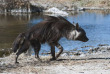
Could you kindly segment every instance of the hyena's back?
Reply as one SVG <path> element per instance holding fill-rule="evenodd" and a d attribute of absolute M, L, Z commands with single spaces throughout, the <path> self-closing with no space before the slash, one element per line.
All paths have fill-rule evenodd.
<path fill-rule="evenodd" d="M 34 38 L 37 39 L 42 43 L 49 42 L 49 43 L 58 41 L 62 36 L 64 36 L 67 31 L 72 29 L 74 26 L 70 23 L 64 19 L 59 17 L 53 17 L 55 18 L 49 17 L 49 19 L 47 19 L 41 22 L 34 26 L 30 29 L 30 35 L 32 33 Z"/>

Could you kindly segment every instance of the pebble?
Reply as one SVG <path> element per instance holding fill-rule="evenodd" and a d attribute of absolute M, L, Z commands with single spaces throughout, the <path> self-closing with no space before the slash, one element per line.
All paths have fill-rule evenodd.
<path fill-rule="evenodd" d="M 60 56 L 70 56 L 66 53 L 64 53 Z"/>
<path fill-rule="evenodd" d="M 81 54 L 80 57 L 85 57 L 86 55 L 85 54 Z"/>
<path fill-rule="evenodd" d="M 97 46 L 110 46 L 107 44 L 100 44 Z"/>

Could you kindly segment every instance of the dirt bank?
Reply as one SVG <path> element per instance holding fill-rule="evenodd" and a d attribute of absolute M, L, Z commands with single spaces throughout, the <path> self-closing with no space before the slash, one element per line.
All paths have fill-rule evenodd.
<path fill-rule="evenodd" d="M 43 7 L 45 8 L 43 9 L 48 9 L 54 7 L 59 8 L 61 10 L 77 10 L 90 9 L 109 9 L 110 5 L 110 1 L 108 0 L 67 0 L 69 1 L 65 0 L 44 0 L 46 1 L 42 0 L 31 0 L 30 2 L 32 5 L 39 6 L 39 5 Z"/>
<path fill-rule="evenodd" d="M 46 10 L 50 8 L 55 7 L 61 10 L 69 11 L 76 10 L 74 11 L 79 10 L 92 10 L 97 9 L 95 10 L 99 9 L 103 10 L 104 9 L 110 9 L 110 1 L 108 0 L 67 0 L 69 1 L 65 0 L 1 0 L 0 3 L 0 13 L 8 12 L 15 13 L 19 12 L 19 13 L 23 12 L 23 13 L 38 12 L 43 12 L 43 10 Z"/>

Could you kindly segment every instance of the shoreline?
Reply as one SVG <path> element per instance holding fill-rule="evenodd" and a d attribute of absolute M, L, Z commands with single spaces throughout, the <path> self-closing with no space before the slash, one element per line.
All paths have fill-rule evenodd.
<path fill-rule="evenodd" d="M 95 10 L 110 10 L 110 7 L 101 7 L 103 8 L 97 7 L 78 7 L 78 8 L 74 10 L 75 9 L 71 9 L 61 10 L 62 11 L 66 11 L 67 12 L 72 11 L 76 12 L 77 10 L 77 12 L 80 11 Z M 13 12 L 0 12 L 0 14 L 26 14 L 39 13 L 44 13 L 45 15 L 46 12 L 44 12 L 48 10 L 42 10 L 42 12 L 21 12 L 17 11 Z M 52 12 L 48 12 L 47 13 L 51 13 Z M 57 9 L 59 9 L 58 7 Z"/>
<path fill-rule="evenodd" d="M 20 56 L 18 60 L 21 63 L 17 64 L 14 63 L 15 59 L 15 54 L 11 54 L 10 56 L 2 58 L 0 58 L 0 73 L 12 73 L 10 74 L 19 73 L 25 73 L 42 74 L 74 74 L 72 73 L 78 74 L 82 74 L 80 73 L 87 74 L 95 74 L 93 73 L 100 74 L 109 74 L 110 72 L 110 46 L 101 46 L 99 49 L 98 47 L 96 52 L 96 49 L 94 52 L 90 53 L 84 53 L 80 55 L 64 55 L 64 53 L 55 61 L 50 61 L 51 55 L 47 56 L 40 56 L 40 57 L 42 60 L 42 62 L 41 62 L 36 59 L 35 59 L 34 55 L 28 56 L 23 54 L 21 55 Z"/>
<path fill-rule="evenodd" d="M 110 7 L 79 7 L 78 11 L 79 10 L 110 10 Z"/>
<path fill-rule="evenodd" d="M 8 2 L 4 0 L 4 2 L 1 2 L 0 7 L 1 5 L 0 10 L 0 12 L 5 13 L 23 13 L 21 14 L 25 13 L 29 13 L 27 14 L 35 12 L 36 13 L 44 12 L 44 11 L 54 7 L 60 10 L 65 11 L 78 11 L 93 10 L 110 10 L 110 1 L 96 0 L 98 1 L 94 0 L 88 0 L 90 1 L 86 0 L 85 1 L 81 0 L 71 0 L 67 1 L 63 0 L 55 0 L 57 1 L 53 0 L 44 0 L 46 1 L 40 0 L 35 0 L 27 1 L 29 0 L 23 1 L 19 1 L 21 0 L 16 1 Z"/>

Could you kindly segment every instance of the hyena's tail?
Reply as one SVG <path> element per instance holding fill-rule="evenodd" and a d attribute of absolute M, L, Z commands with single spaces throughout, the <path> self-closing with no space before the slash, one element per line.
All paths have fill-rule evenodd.
<path fill-rule="evenodd" d="M 25 33 L 20 33 L 14 41 L 12 47 L 14 53 L 16 53 L 20 46 L 24 41 L 25 37 Z"/>

